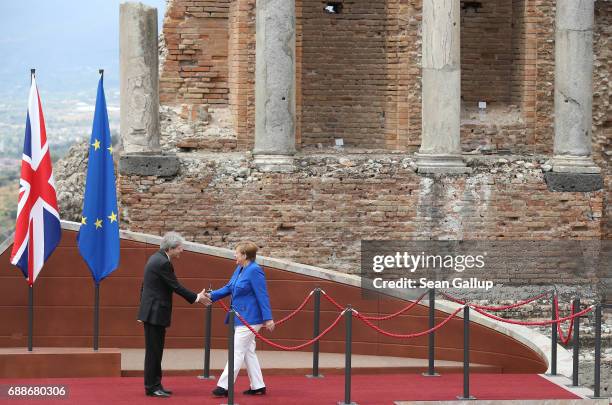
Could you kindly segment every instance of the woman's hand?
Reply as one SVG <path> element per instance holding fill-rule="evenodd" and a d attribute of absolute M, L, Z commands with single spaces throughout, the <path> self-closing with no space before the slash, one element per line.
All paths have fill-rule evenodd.
<path fill-rule="evenodd" d="M 264 322 L 264 326 L 266 327 L 269 332 L 273 331 L 275 327 L 274 321 L 273 320 L 269 320 Z"/>

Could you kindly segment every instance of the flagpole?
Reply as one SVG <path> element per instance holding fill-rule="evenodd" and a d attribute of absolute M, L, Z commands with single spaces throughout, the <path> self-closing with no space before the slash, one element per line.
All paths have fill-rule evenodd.
<path fill-rule="evenodd" d="M 28 351 L 32 352 L 33 348 L 33 284 L 29 286 L 29 291 L 28 304 L 29 308 L 28 323 Z"/>
<path fill-rule="evenodd" d="M 93 351 L 98 351 L 99 347 L 99 289 L 99 282 L 95 280 L 95 290 L 94 313 L 94 326 L 93 347 Z M 99 69 L 99 74 L 101 75 L 101 79 L 103 79 L 104 73 L 104 69 Z"/>
<path fill-rule="evenodd" d="M 93 350 L 98 352 L 99 344 L 99 285 L 96 281 L 95 291 L 95 295 L 94 316 L 94 337 Z"/>
<path fill-rule="evenodd" d="M 98 352 L 99 346 L 99 282 L 95 281 L 95 293 L 94 316 L 94 335 L 93 350 Z M 99 74 L 101 75 L 101 79 L 103 79 L 104 73 L 104 69 L 99 69 Z"/>
<path fill-rule="evenodd" d="M 29 352 L 33 351 L 33 324 L 34 320 L 33 301 L 33 280 L 27 280 L 32 282 L 29 283 L 28 296 L 28 350 Z M 31 84 L 33 78 L 35 74 L 36 69 L 32 68 L 31 71 Z M 28 267 L 29 266 L 34 264 L 28 263 Z M 32 273 L 29 277 L 33 277 Z"/>

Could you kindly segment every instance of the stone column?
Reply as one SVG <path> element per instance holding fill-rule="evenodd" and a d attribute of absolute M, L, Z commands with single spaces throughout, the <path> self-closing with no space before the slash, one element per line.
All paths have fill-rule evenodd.
<path fill-rule="evenodd" d="M 417 156 L 418 173 L 465 173 L 469 171 L 462 159 L 460 144 L 461 71 L 460 66 L 460 0 L 423 0 L 422 47 L 422 132 L 421 147 Z"/>
<path fill-rule="evenodd" d="M 594 0 L 557 0 L 556 7 L 555 66 L 555 127 L 553 171 L 565 173 L 600 173 L 600 168 L 596 166 L 592 159 L 592 94 L 593 57 Z"/>
<path fill-rule="evenodd" d="M 121 104 L 120 115 L 121 138 L 124 153 L 141 153 L 160 152 L 160 146 L 158 76 L 158 42 L 157 9 L 140 3 L 127 2 L 120 5 L 120 100 Z"/>
<path fill-rule="evenodd" d="M 122 153 L 119 163 L 120 174 L 127 175 L 170 177 L 176 175 L 180 168 L 180 160 L 175 156 L 162 154 L 160 146 L 159 99 L 158 88 L 158 42 L 157 9 L 140 3 L 128 2 L 120 5 L 120 117 Z"/>
<path fill-rule="evenodd" d="M 294 0 L 256 0 L 256 81 L 255 98 L 256 102 L 255 143 L 254 147 L 255 163 L 262 171 L 291 171 L 293 167 L 293 156 L 295 152 L 295 6 Z"/>

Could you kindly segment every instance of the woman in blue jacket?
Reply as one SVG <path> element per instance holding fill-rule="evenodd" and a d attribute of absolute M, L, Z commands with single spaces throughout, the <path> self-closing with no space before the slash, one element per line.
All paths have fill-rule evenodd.
<path fill-rule="evenodd" d="M 228 283 L 224 287 L 210 292 L 209 297 L 214 302 L 227 296 L 232 295 L 231 306 L 239 315 L 257 331 L 264 325 L 271 332 L 274 328 L 274 322 L 272 316 L 269 298 L 267 291 L 265 275 L 261 267 L 255 262 L 257 247 L 253 242 L 241 242 L 236 247 L 235 254 L 237 267 Z M 250 382 L 250 389 L 243 392 L 247 395 L 264 395 L 266 390 L 260 366 L 255 350 L 256 345 L 255 336 L 247 327 L 243 325 L 239 318 L 235 316 L 234 359 L 234 380 L 245 362 Z M 213 391 L 213 395 L 219 397 L 228 395 L 228 363 L 225 367 L 217 386 Z"/>

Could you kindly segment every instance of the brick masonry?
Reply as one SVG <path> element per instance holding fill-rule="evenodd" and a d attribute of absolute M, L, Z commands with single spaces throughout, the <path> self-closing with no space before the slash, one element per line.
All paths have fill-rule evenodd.
<path fill-rule="evenodd" d="M 178 151 L 183 165 L 178 177 L 167 179 L 121 176 L 120 192 L 124 226 L 133 230 L 159 234 L 172 228 L 184 233 L 189 239 L 218 246 L 227 246 L 248 237 L 262 245 L 264 254 L 349 272 L 357 272 L 359 240 L 366 238 L 552 239 L 557 238 L 610 238 L 610 176 L 608 169 L 610 138 L 610 75 L 612 60 L 609 49 L 612 2 L 596 1 L 594 97 L 594 157 L 604 169 L 606 190 L 592 193 L 549 193 L 544 182 L 542 169 L 551 153 L 553 134 L 554 32 L 554 0 L 486 0 L 478 10 L 462 9 L 463 96 L 465 103 L 462 132 L 463 149 L 492 153 L 503 151 L 516 154 L 507 158 L 472 155 L 475 174 L 465 177 L 423 178 L 414 173 L 414 159 L 393 150 L 412 152 L 418 148 L 420 133 L 420 52 L 421 4 L 418 0 L 374 2 L 363 0 L 344 0 L 340 15 L 324 14 L 319 0 L 297 0 L 298 143 L 301 148 L 294 174 L 263 174 L 253 168 L 248 150 L 253 144 L 255 28 L 255 0 L 171 0 L 164 25 L 166 49 L 161 78 L 161 96 L 165 150 Z M 496 275 L 498 281 L 519 284 L 558 282 L 554 275 L 536 274 Z M 344 138 L 350 152 L 332 151 L 326 147 L 337 137 Z M 468 104 L 485 98 L 491 104 L 484 117 Z"/>
<path fill-rule="evenodd" d="M 160 103 L 164 104 L 219 105 L 227 105 L 229 89 L 228 82 L 228 21 L 230 0 L 192 0 L 188 1 L 176 0 L 170 1 L 163 25 L 163 31 L 167 53 L 160 76 Z"/>
<path fill-rule="evenodd" d="M 154 233 L 176 228 L 191 239 L 224 247 L 246 237 L 259 241 L 267 254 L 345 271 L 355 271 L 359 240 L 367 236 L 378 238 L 436 238 L 493 239 L 609 238 L 611 233 L 609 200 L 611 176 L 608 171 L 611 133 L 610 78 L 612 56 L 609 48 L 612 2 L 596 1 L 594 96 L 594 157 L 604 170 L 606 190 L 593 193 L 566 194 L 547 191 L 541 168 L 551 154 L 553 134 L 554 32 L 554 0 L 483 0 L 479 9 L 462 9 L 463 122 L 462 139 L 464 151 L 474 151 L 474 165 L 499 159 L 482 157 L 480 153 L 512 153 L 509 161 L 477 170 L 478 175 L 432 179 L 414 174 L 412 158 L 404 153 L 418 149 L 420 133 L 420 35 L 422 6 L 418 0 L 373 2 L 365 0 L 344 0 L 340 15 L 325 14 L 319 0 L 296 0 L 297 34 L 297 62 L 299 170 L 292 174 L 263 174 L 251 167 L 249 150 L 253 143 L 255 28 L 255 0 L 171 0 L 163 27 L 167 53 L 161 75 L 164 149 L 179 152 L 184 164 L 180 176 L 170 179 L 123 177 L 120 184 L 124 223 L 129 229 Z M 347 152 L 332 151 L 328 146 L 338 137 L 345 139 Z M 491 101 L 484 115 L 468 105 L 482 99 Z"/>
<path fill-rule="evenodd" d="M 320 0 L 296 0 L 296 28 L 297 148 L 332 146 L 335 138 L 343 138 L 347 146 L 375 149 L 415 151 L 419 148 L 421 107 L 420 86 L 421 2 L 417 0 L 373 2 L 365 0 L 342 0 L 342 13 L 335 15 L 325 14 Z M 515 153 L 551 153 L 553 140 L 554 29 L 555 0 L 482 0 L 479 8 L 465 8 L 461 10 L 462 96 L 467 113 L 463 115 L 462 142 L 464 151 L 476 150 L 509 151 Z M 162 105 L 191 109 L 201 106 L 229 107 L 233 118 L 231 125 L 236 135 L 235 150 L 248 150 L 253 146 L 254 120 L 255 0 L 171 0 L 163 28 L 168 53 L 161 74 L 160 97 Z M 609 78 L 609 39 L 610 1 L 596 1 L 596 68 L 594 115 L 610 116 L 609 97 L 597 94 Z M 479 100 L 487 101 L 492 119 L 475 119 L 469 114 Z M 599 134 L 609 127 L 609 118 L 595 123 L 594 136 L 607 140 L 610 134 Z M 189 115 L 185 119 L 197 127 L 199 116 Z M 198 148 L 208 149 L 204 141 Z M 601 149 L 605 143 L 600 141 L 596 146 Z"/>
<path fill-rule="evenodd" d="M 362 0 L 343 0 L 341 14 L 324 14 L 320 0 L 296 0 L 297 148 L 306 151 L 332 145 L 335 138 L 342 138 L 348 147 L 385 151 L 416 151 L 420 143 L 420 72 L 422 5 L 419 0 L 387 0 L 381 3 Z M 462 147 L 465 152 L 531 154 L 552 152 L 553 133 L 554 38 L 555 0 L 482 0 L 478 8 L 462 8 L 462 76 Z M 160 100 L 167 113 L 161 123 L 166 150 L 247 151 L 253 147 L 254 119 L 255 0 L 171 0 L 169 4 L 163 29 L 166 46 L 166 57 L 161 73 Z M 604 168 L 606 189 L 610 190 L 609 162 L 611 132 L 610 77 L 612 58 L 609 45 L 612 14 L 612 1 L 596 1 L 595 30 L 594 115 L 593 145 L 595 159 Z M 230 119 L 212 126 L 209 108 L 219 111 L 225 108 Z M 601 235 L 610 235 L 610 207 L 606 203 Z M 479 100 L 488 101 L 488 109 L 483 113 L 478 112 L 475 103 Z"/>
<path fill-rule="evenodd" d="M 414 161 L 400 154 L 383 155 L 351 154 L 298 155 L 297 172 L 290 174 L 258 173 L 249 157 L 239 153 L 182 156 L 181 175 L 170 179 L 121 176 L 120 185 L 124 226 L 132 230 L 158 234 L 173 229 L 182 233 L 190 240 L 222 247 L 230 246 L 244 238 L 253 239 L 262 247 L 262 254 L 352 273 L 359 272 L 360 243 L 361 239 L 543 239 L 600 239 L 604 193 L 554 193 L 547 190 L 541 167 L 547 158 L 473 158 L 470 163 L 475 173 L 467 177 L 422 177 L 414 172 Z M 522 285 L 554 283 L 592 283 L 595 279 L 575 276 L 560 277 L 557 272 L 541 273 L 535 268 L 531 273 L 486 275 L 494 280 Z"/>
<path fill-rule="evenodd" d="M 594 47 L 597 51 L 594 67 L 593 134 L 594 160 L 603 168 L 605 189 L 606 190 L 604 220 L 602 224 L 602 237 L 612 239 L 612 173 L 609 165 L 612 154 L 612 86 L 611 82 L 612 62 L 612 48 L 610 44 L 612 36 L 612 1 L 596 1 L 595 18 Z"/>

